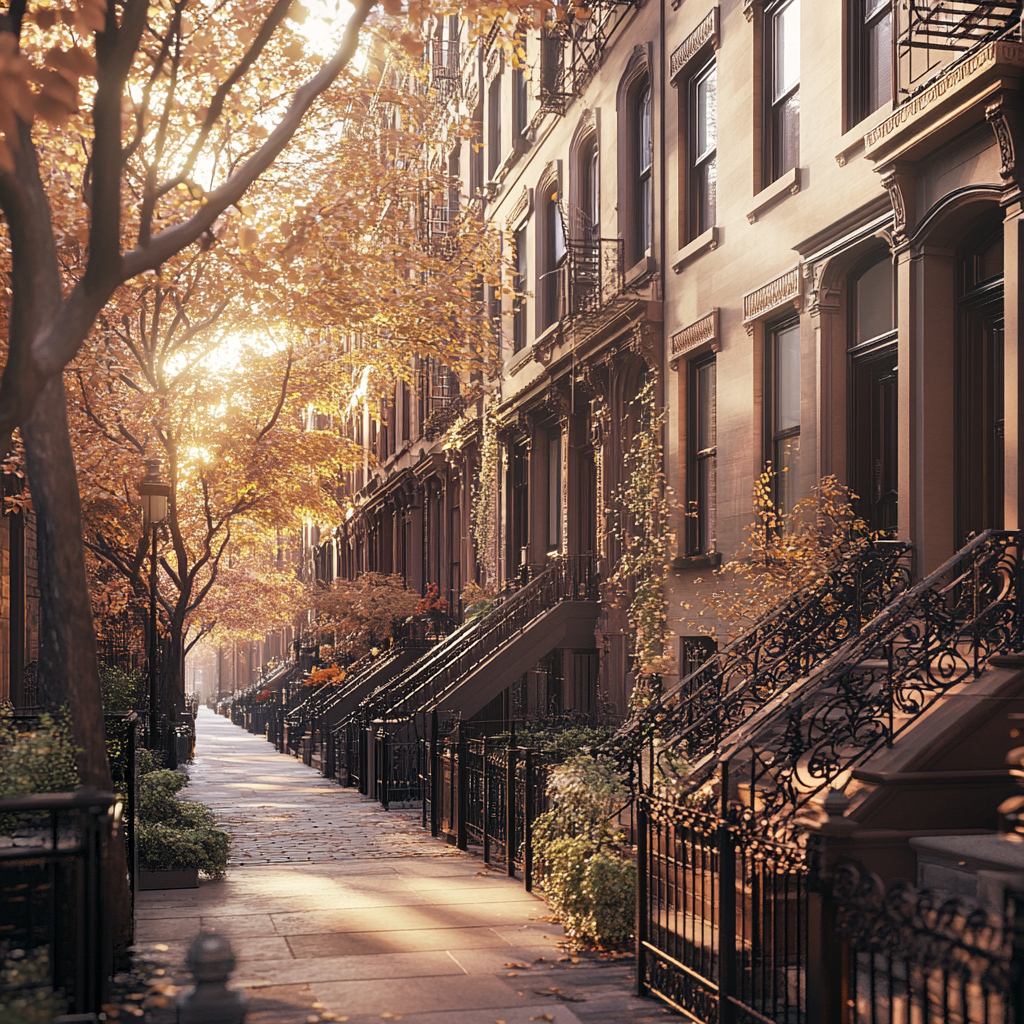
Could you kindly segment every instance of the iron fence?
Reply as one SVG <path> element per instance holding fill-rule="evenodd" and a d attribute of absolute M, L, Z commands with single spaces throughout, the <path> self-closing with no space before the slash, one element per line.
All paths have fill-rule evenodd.
<path fill-rule="evenodd" d="M 13 955 L 33 967 L 24 983 L 2 986 L 10 995 L 25 990 L 51 989 L 67 998 L 71 1011 L 80 1015 L 99 1013 L 106 998 L 106 985 L 111 966 L 111 939 L 107 922 L 108 896 L 105 883 L 103 849 L 111 834 L 115 794 L 81 789 L 75 792 L 0 799 L 0 833 L 10 837 L 13 844 L 0 849 L 0 889 L 3 905 L 1 940 L 5 959 Z"/>

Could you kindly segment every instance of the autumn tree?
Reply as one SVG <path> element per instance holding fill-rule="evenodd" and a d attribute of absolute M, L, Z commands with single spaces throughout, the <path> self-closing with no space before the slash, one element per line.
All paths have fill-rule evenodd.
<path fill-rule="evenodd" d="M 357 79 L 350 65 L 372 2 L 358 0 L 343 27 L 324 26 L 331 48 L 312 47 L 301 27 L 306 11 L 292 0 L 228 0 L 216 5 L 193 0 L 79 0 L 73 9 L 56 0 L 13 0 L 0 18 L 0 205 L 7 231 L 10 299 L 8 353 L 0 386 L 0 449 L 7 450 L 13 430 L 20 428 L 38 521 L 42 595 L 41 694 L 49 703 L 70 701 L 85 783 L 108 786 L 96 658 L 85 572 L 74 461 L 67 427 L 63 372 L 91 335 L 97 316 L 122 284 L 157 269 L 193 245 L 212 245 L 250 189 L 284 151 L 317 101 L 328 101 L 339 78 Z M 511 26 L 540 2 L 505 9 L 467 4 L 472 29 Z M 68 244 L 86 247 L 81 272 L 69 283 L 61 274 L 61 252 Z M 432 11 L 429 3 L 418 0 L 406 12 L 410 48 Z"/>

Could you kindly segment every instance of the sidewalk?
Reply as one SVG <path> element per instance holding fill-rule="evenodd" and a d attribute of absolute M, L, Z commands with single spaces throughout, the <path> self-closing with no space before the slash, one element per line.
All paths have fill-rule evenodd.
<path fill-rule="evenodd" d="M 556 945 L 565 933 L 549 920 L 547 904 L 524 891 L 521 883 L 486 869 L 480 860 L 431 838 L 411 811 L 383 811 L 378 804 L 334 783 L 207 710 L 199 710 L 197 754 L 184 795 L 207 803 L 233 838 L 228 877 L 220 882 L 203 882 L 199 889 L 140 893 L 137 902 L 137 950 L 173 981 L 185 981 L 183 962 L 188 945 L 202 927 L 229 936 L 238 964 L 231 984 L 245 989 L 250 1000 L 249 1024 L 302 1024 L 323 1019 L 361 1024 L 399 1018 L 410 1024 L 527 1024 L 541 1020 L 563 1024 L 644 1024 L 674 1016 L 654 1001 L 632 997 L 632 958 L 604 959 L 592 953 L 570 958 Z"/>

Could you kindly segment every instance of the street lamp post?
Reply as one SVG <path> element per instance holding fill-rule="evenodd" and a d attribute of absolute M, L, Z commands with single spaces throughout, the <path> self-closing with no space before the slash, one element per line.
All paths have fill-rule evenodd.
<path fill-rule="evenodd" d="M 150 600 L 149 702 L 149 744 L 152 749 L 156 738 L 158 707 L 157 655 L 157 528 L 167 519 L 171 487 L 162 474 L 162 462 L 158 457 L 144 460 L 146 472 L 138 487 L 144 514 L 144 528 L 151 529 Z"/>

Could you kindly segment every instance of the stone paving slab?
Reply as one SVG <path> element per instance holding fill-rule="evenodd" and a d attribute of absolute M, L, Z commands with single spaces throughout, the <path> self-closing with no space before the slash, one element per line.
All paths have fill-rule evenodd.
<path fill-rule="evenodd" d="M 565 935 L 545 904 L 502 873 L 428 836 L 415 812 L 404 810 L 383 811 L 377 803 L 341 787 L 203 708 L 198 717 L 197 755 L 184 796 L 205 802 L 233 837 L 227 877 L 194 890 L 140 892 L 137 903 L 137 951 L 163 980 L 187 985 L 184 957 L 199 927 L 230 937 L 237 963 L 232 982 L 249 998 L 248 1024 L 305 1024 L 322 1019 L 364 1024 L 401 1019 L 407 1024 L 646 1024 L 673 1016 L 657 1002 L 633 996 L 632 960 L 583 953 L 574 964 L 559 945 Z M 175 1019 L 171 1005 L 146 1011 L 153 1024 L 169 1024 Z"/>

